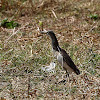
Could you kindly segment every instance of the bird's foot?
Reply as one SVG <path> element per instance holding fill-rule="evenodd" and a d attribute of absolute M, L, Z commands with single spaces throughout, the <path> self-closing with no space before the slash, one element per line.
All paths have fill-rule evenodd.
<path fill-rule="evenodd" d="M 65 83 L 67 81 L 64 79 L 60 81 L 59 80 L 58 84 L 63 83 Z"/>

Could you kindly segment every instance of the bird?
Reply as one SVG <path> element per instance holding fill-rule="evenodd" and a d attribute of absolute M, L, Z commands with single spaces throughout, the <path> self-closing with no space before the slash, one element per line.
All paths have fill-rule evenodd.
<path fill-rule="evenodd" d="M 78 68 L 74 63 L 71 58 L 67 53 L 65 50 L 60 47 L 57 39 L 55 33 L 51 30 L 48 31 L 44 30 L 46 31 L 41 31 L 42 34 L 44 34 L 44 33 L 48 35 L 49 35 L 50 39 L 51 37 L 51 42 L 54 55 L 60 64 L 66 72 L 66 76 L 70 77 L 68 76 L 70 75 L 68 74 L 73 72 L 77 74 L 75 75 L 79 75 L 80 74 L 80 70 Z"/>

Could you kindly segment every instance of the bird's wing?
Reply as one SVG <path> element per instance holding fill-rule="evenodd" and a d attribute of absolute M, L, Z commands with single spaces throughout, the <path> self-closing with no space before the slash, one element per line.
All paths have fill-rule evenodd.
<path fill-rule="evenodd" d="M 73 70 L 78 76 L 80 73 L 80 71 L 79 70 L 74 63 L 70 57 L 63 48 L 62 50 L 61 48 L 61 53 L 63 57 L 64 62 L 66 62 L 69 67 L 73 69 Z"/>

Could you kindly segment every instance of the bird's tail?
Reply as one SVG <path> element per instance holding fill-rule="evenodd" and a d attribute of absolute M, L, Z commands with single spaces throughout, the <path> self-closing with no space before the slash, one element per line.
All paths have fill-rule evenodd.
<path fill-rule="evenodd" d="M 76 68 L 75 72 L 78 76 L 80 73 L 80 72 L 78 68 Z"/>

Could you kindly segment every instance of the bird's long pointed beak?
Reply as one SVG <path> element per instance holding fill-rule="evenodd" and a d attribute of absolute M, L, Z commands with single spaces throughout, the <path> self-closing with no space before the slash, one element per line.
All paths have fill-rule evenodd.
<path fill-rule="evenodd" d="M 40 33 L 45 34 L 49 31 L 43 30 L 45 31 L 40 31 Z"/>

